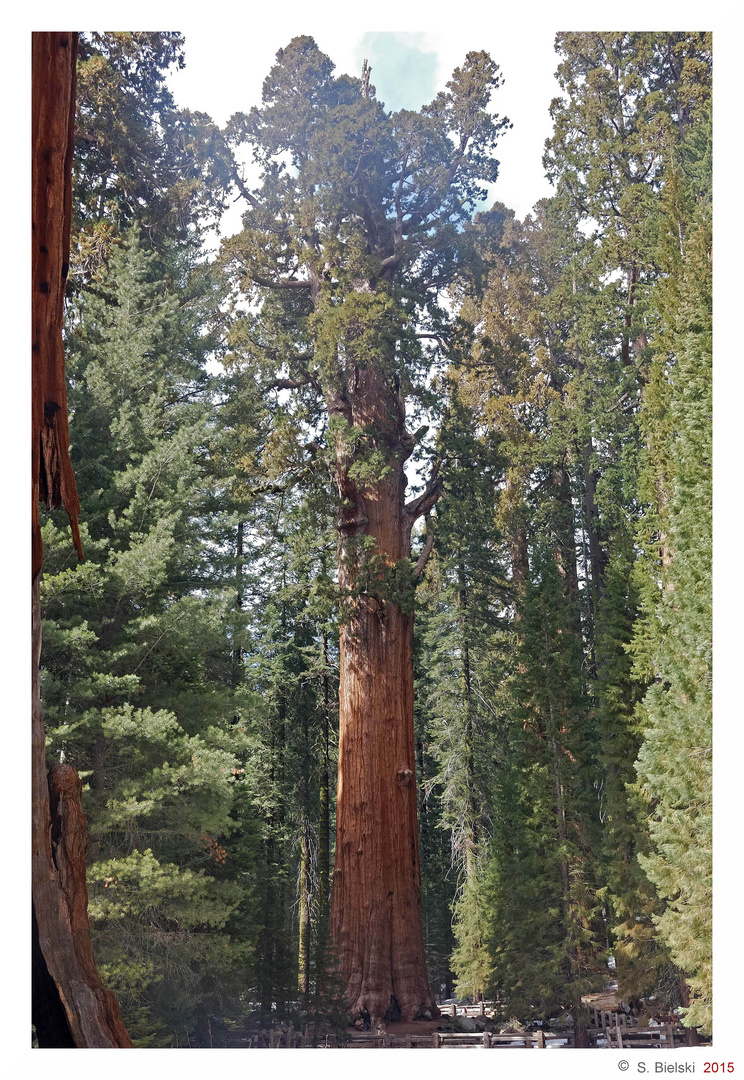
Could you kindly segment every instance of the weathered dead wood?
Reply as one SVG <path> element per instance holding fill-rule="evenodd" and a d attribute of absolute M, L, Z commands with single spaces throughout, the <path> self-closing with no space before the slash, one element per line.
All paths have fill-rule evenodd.
<path fill-rule="evenodd" d="M 34 581 L 32 695 L 32 891 L 38 947 L 35 951 L 33 1019 L 40 1047 L 132 1047 L 114 995 L 103 987 L 95 965 L 89 930 L 85 863 L 86 827 L 80 798 L 83 785 L 72 766 L 57 765 L 46 776 L 45 741 L 39 690 L 38 664 L 41 645 L 39 583 Z M 69 1034 L 69 1042 L 58 1004 L 61 1003 Z"/>
<path fill-rule="evenodd" d="M 46 773 L 44 729 L 39 684 L 41 629 L 39 576 L 43 559 L 38 510 L 40 498 L 53 506 L 64 505 L 70 518 L 74 543 L 82 559 L 78 525 L 79 503 L 68 451 L 67 408 L 62 333 L 63 302 L 69 251 L 77 33 L 51 32 L 32 35 L 32 210 L 33 214 L 32 269 L 32 773 L 33 1016 L 39 1047 L 132 1047 L 113 994 L 104 989 L 96 968 L 89 932 L 85 863 L 86 829 L 80 797 L 82 785 L 74 769 L 60 764 Z"/>

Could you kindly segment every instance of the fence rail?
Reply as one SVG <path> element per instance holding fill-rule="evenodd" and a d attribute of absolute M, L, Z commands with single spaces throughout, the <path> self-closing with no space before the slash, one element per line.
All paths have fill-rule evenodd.
<path fill-rule="evenodd" d="M 564 1036 L 540 1031 L 510 1034 L 503 1034 L 484 1032 L 467 1033 L 457 1032 L 434 1032 L 428 1035 L 392 1036 L 386 1033 L 377 1035 L 362 1033 L 349 1036 L 345 1044 L 346 1048 L 454 1048 L 459 1047 L 494 1048 L 501 1047 L 524 1048 L 545 1048 L 552 1041 L 564 1041 Z"/>
<path fill-rule="evenodd" d="M 396 1035 L 388 1033 L 352 1032 L 340 1037 L 328 1036 L 318 1043 L 319 1048 L 436 1048 L 538 1049 L 572 1045 L 572 1032 L 536 1031 L 501 1033 L 485 1031 L 469 1032 L 452 1032 L 438 1031 L 417 1035 Z M 636 1020 L 623 1013 L 590 1011 L 594 1013 L 588 1032 L 592 1045 L 610 1049 L 642 1048 L 671 1049 L 684 1045 L 684 1028 L 679 1025 L 667 1024 L 652 1028 L 638 1028 Z M 274 1028 L 234 1034 L 227 1044 L 233 1048 L 297 1048 L 311 1045 L 307 1034 L 290 1026 L 288 1030 Z M 455 1006 L 458 1017 L 488 1015 L 488 1002 L 473 1006 Z"/>

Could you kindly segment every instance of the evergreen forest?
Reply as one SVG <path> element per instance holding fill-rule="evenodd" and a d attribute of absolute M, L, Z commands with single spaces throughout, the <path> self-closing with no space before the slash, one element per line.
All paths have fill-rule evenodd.
<path fill-rule="evenodd" d="M 498 57 L 471 51 L 428 106 L 392 112 L 377 98 L 372 70 L 341 74 L 309 35 L 292 38 L 266 73 L 261 104 L 219 125 L 174 103 L 167 73 L 188 61 L 188 42 L 177 32 L 80 33 L 69 271 L 64 331 L 71 455 L 80 500 L 81 562 L 63 510 L 43 509 L 41 692 L 49 763 L 70 763 L 83 779 L 90 932 L 97 965 L 136 1047 L 219 1047 L 241 1024 L 293 1024 L 312 1046 L 356 1020 L 432 1019 L 445 1001 L 494 1001 L 503 1023 L 573 1022 L 578 1046 L 587 997 L 615 983 L 621 1000 L 646 1003 L 705 1037 L 712 1032 L 712 719 L 711 542 L 712 472 L 712 42 L 707 32 L 563 32 L 555 38 L 558 96 L 542 163 L 554 192 L 521 221 L 506 204 L 484 202 L 510 120 L 500 114 Z M 243 229 L 219 240 L 220 216 L 239 198 Z M 261 178 L 249 179 L 238 162 L 247 143 Z M 380 966 L 391 951 L 408 960 L 391 975 Z"/>

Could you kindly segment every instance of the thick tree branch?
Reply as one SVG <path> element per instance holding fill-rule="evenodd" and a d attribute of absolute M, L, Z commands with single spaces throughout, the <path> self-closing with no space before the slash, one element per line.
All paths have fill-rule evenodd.
<path fill-rule="evenodd" d="M 275 389 L 298 389 L 302 387 L 310 385 L 319 394 L 323 393 L 316 371 L 311 372 L 303 369 L 296 379 L 286 378 L 278 378 L 271 381 L 263 387 L 264 391 Z"/>
<path fill-rule="evenodd" d="M 446 344 L 441 335 L 433 333 L 416 333 L 415 336 L 418 339 L 430 339 L 436 341 L 442 351 L 446 351 Z"/>
<path fill-rule="evenodd" d="M 434 535 L 431 531 L 427 536 L 424 547 L 419 557 L 412 573 L 412 578 L 415 580 L 421 576 L 430 556 L 434 546 Z"/>
<path fill-rule="evenodd" d="M 274 281 L 255 275 L 251 275 L 252 282 L 260 286 L 275 290 L 286 289 L 311 289 L 312 283 L 308 280 L 294 280 Z"/>
<path fill-rule="evenodd" d="M 411 524 L 432 509 L 440 497 L 442 490 L 442 482 L 439 476 L 441 462 L 437 462 L 434 466 L 426 486 L 422 494 L 415 499 L 405 504 L 404 511 L 411 520 Z"/>
<path fill-rule="evenodd" d="M 246 186 L 242 178 L 236 165 L 233 165 L 231 171 L 234 182 L 241 196 L 247 200 L 253 207 L 258 209 L 260 205 L 259 201 L 253 196 Z"/>

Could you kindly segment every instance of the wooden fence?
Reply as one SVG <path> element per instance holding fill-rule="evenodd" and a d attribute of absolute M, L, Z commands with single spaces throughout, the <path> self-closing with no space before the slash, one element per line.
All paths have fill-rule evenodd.
<path fill-rule="evenodd" d="M 511 1034 L 500 1034 L 486 1032 L 469 1033 L 459 1032 L 434 1032 L 428 1035 L 392 1036 L 386 1033 L 378 1035 L 367 1033 L 361 1033 L 349 1036 L 345 1044 L 345 1048 L 484 1048 L 546 1048 L 551 1041 L 565 1041 L 565 1036 L 540 1031 Z"/>
<path fill-rule="evenodd" d="M 571 1033 L 534 1031 L 504 1034 L 489 1032 L 436 1032 L 426 1035 L 395 1036 L 388 1033 L 376 1034 L 366 1032 L 350 1033 L 342 1038 L 327 1036 L 319 1044 L 319 1048 L 350 1048 L 361 1049 L 384 1048 L 432 1048 L 537 1049 L 572 1045 Z M 611 1049 L 645 1048 L 662 1050 L 678 1048 L 684 1046 L 684 1028 L 668 1024 L 657 1028 L 626 1028 L 622 1025 L 588 1029 L 592 1046 Z M 227 1046 L 234 1048 L 299 1048 L 310 1045 L 300 1030 L 276 1028 L 231 1038 Z"/>
<path fill-rule="evenodd" d="M 637 1028 L 624 1030 L 620 1027 L 613 1029 L 607 1029 L 605 1034 L 608 1047 L 617 1049 L 634 1048 L 672 1049 L 684 1045 L 684 1029 L 671 1024 L 665 1024 L 660 1027 L 644 1029 Z"/>
<path fill-rule="evenodd" d="M 632 1027 L 636 1027 L 638 1023 L 637 1019 L 621 1011 L 603 1010 L 598 1010 L 591 1007 L 588 1009 L 590 1020 L 590 1026 L 595 1029 L 600 1030 L 616 1029 L 619 1028 L 628 1029 Z"/>
<path fill-rule="evenodd" d="M 329 1036 L 319 1041 L 319 1048 L 355 1048 L 360 1049 L 383 1048 L 488 1048 L 537 1049 L 572 1045 L 572 1033 L 537 1030 L 505 1034 L 485 1031 L 469 1032 L 452 1032 L 436 1031 L 429 1034 L 398 1036 L 389 1033 L 351 1032 L 341 1037 Z M 611 1049 L 639 1048 L 672 1049 L 684 1045 L 684 1029 L 679 1025 L 666 1024 L 652 1028 L 639 1028 L 637 1020 L 624 1012 L 604 1011 L 590 1008 L 588 1033 L 592 1046 Z M 237 1048 L 297 1048 L 311 1045 L 307 1034 L 291 1026 L 286 1030 L 279 1028 L 264 1029 L 244 1034 L 235 1033 L 227 1045 Z M 474 1005 L 449 1004 L 441 1006 L 442 1016 L 463 1017 L 493 1016 L 494 1002 L 481 1002 Z"/>

